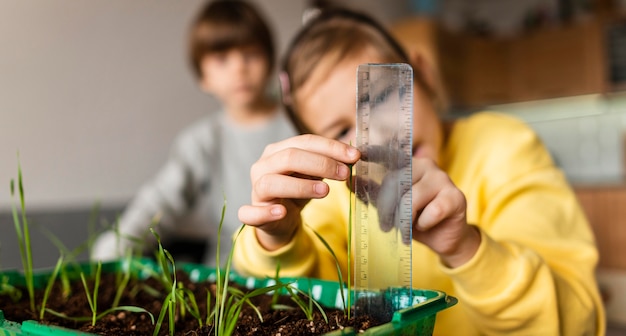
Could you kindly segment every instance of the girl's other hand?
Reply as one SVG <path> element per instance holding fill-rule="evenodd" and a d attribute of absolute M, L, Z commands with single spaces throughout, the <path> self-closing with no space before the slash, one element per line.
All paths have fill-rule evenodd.
<path fill-rule="evenodd" d="M 301 225 L 300 212 L 310 199 L 326 197 L 330 187 L 321 179 L 346 180 L 350 175 L 349 166 L 355 163 L 360 157 L 360 152 L 355 148 L 339 141 L 315 135 L 308 134 L 290 138 L 267 146 L 261 157 L 251 168 L 252 193 L 251 198 L 252 204 L 243 206 L 238 210 L 239 219 L 244 223 L 257 228 L 257 238 L 262 246 L 268 250 L 275 250 L 287 244 Z"/>
<path fill-rule="evenodd" d="M 477 251 L 480 244 L 480 233 L 474 226 L 468 225 L 466 217 L 466 200 L 464 194 L 456 187 L 447 174 L 438 167 L 432 160 L 424 158 L 413 159 L 413 182 L 412 191 L 413 221 L 413 238 L 426 245 L 440 256 L 442 262 L 447 266 L 453 268 L 460 266 L 471 259 Z"/>

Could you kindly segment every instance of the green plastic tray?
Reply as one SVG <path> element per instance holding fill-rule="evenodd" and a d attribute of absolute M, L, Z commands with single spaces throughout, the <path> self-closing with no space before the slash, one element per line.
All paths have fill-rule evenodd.
<path fill-rule="evenodd" d="M 399 310 L 394 313 L 391 322 L 375 327 L 370 328 L 360 335 L 380 336 L 385 335 L 432 335 L 437 313 L 456 304 L 457 299 L 440 291 L 419 289 L 404 289 L 399 291 L 394 288 L 393 295 L 405 295 L 412 294 L 414 306 Z M 314 299 L 324 306 L 343 309 L 343 303 L 341 299 L 341 288 L 337 282 L 306 278 L 281 278 L 282 282 L 290 282 L 294 286 L 306 292 L 310 290 Z M 31 336 L 65 336 L 94 335 L 65 328 L 40 324 L 36 321 L 25 321 L 20 324 L 5 319 L 3 312 L 0 309 L 0 336 L 18 335 Z M 113 272 L 121 269 L 136 272 L 140 272 L 147 267 L 155 271 L 159 267 L 150 259 L 134 259 L 132 264 L 125 260 L 103 263 L 102 272 Z M 194 281 L 215 280 L 216 276 L 215 269 L 194 264 L 185 264 L 180 266 L 190 277 Z M 230 280 L 251 289 L 264 287 L 274 284 L 275 280 L 240 276 L 235 273 L 230 273 Z M 24 285 L 24 276 L 18 271 L 4 271 L 0 275 L 8 278 L 10 283 L 14 285 Z M 42 270 L 35 273 L 34 279 L 35 287 L 40 288 L 45 286 L 52 270 Z M 350 328 L 325 334 L 324 336 L 357 335 L 356 331 Z M 89 263 L 80 264 L 80 269 L 84 272 L 89 272 L 92 268 Z M 385 297 L 393 302 L 404 299 L 396 297 Z M 135 262 L 140 262 L 143 267 L 133 267 Z M 139 275 L 148 277 L 148 273 Z M 74 274 L 78 277 L 78 271 Z"/>

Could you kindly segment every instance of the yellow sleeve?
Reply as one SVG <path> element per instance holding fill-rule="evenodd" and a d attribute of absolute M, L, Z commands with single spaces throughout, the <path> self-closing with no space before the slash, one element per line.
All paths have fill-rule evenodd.
<path fill-rule="evenodd" d="M 456 155 L 457 161 L 449 166 L 451 176 L 468 198 L 468 221 L 481 229 L 482 242 L 477 253 L 467 264 L 455 269 L 440 268 L 452 279 L 456 293 L 467 315 L 483 334 L 561 335 L 603 335 L 605 326 L 603 309 L 594 273 L 598 257 L 592 232 L 574 194 L 563 175 L 554 165 L 548 153 L 532 131 L 521 123 L 502 117 L 486 115 L 473 126 L 464 125 L 450 145 L 452 151 L 470 152 L 470 156 Z"/>
<path fill-rule="evenodd" d="M 291 242 L 287 245 L 275 251 L 267 251 L 259 244 L 256 237 L 255 228 L 246 225 L 236 242 L 233 259 L 233 265 L 239 274 L 259 277 L 274 276 L 279 262 L 280 264 L 280 275 L 286 277 L 308 277 L 332 280 L 338 280 L 338 264 L 345 279 L 347 272 L 347 229 L 349 200 L 350 194 L 345 186 L 340 186 L 344 182 L 325 181 L 331 185 L 329 195 L 322 199 L 311 200 L 302 211 L 302 215 L 304 224 L 299 228 Z M 332 254 L 317 234 L 331 247 Z"/>

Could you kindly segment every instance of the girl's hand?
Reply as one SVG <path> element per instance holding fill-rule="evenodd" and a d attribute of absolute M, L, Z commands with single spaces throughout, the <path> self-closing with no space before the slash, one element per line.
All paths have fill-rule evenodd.
<path fill-rule="evenodd" d="M 467 224 L 466 215 L 466 200 L 464 195 L 452 182 L 447 174 L 438 167 L 431 159 L 418 158 L 413 160 L 412 173 L 413 177 L 412 196 L 413 218 L 413 238 L 426 245 L 439 255 L 443 263 L 449 267 L 454 268 L 462 265 L 471 259 L 477 251 L 480 244 L 480 234 L 476 227 Z"/>
<path fill-rule="evenodd" d="M 251 168 L 252 193 L 251 198 L 252 204 L 243 206 L 239 209 L 238 216 L 243 223 L 257 228 L 257 238 L 262 246 L 268 250 L 275 250 L 287 244 L 301 225 L 300 212 L 310 199 L 326 197 L 330 188 L 322 179 L 346 180 L 350 174 L 348 165 L 354 164 L 360 157 L 360 152 L 355 148 L 342 142 L 314 135 L 307 134 L 294 137 L 267 146 L 261 157 Z"/>

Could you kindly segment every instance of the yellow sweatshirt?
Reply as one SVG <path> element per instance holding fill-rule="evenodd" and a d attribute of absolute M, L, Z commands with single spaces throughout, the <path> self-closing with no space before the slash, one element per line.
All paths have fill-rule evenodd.
<path fill-rule="evenodd" d="M 598 257 L 592 232 L 571 188 L 534 132 L 523 123 L 511 117 L 495 113 L 482 112 L 457 121 L 441 154 L 440 164 L 467 199 L 467 220 L 481 229 L 482 242 L 475 256 L 463 266 L 451 270 L 441 264 L 436 254 L 420 243 L 413 241 L 413 287 L 440 290 L 459 299 L 458 305 L 437 313 L 435 335 L 605 335 L 604 313 L 594 273 Z M 332 191 L 326 198 L 311 201 L 302 212 L 304 226 L 298 231 L 290 244 L 274 252 L 267 252 L 257 243 L 253 227 L 246 227 L 236 245 L 234 260 L 236 269 L 243 274 L 261 277 L 274 275 L 276 264 L 280 260 L 281 276 L 303 276 L 337 280 L 336 262 L 310 228 L 321 234 L 342 262 L 342 272 L 347 272 L 347 244 L 349 201 L 350 196 L 344 182 L 328 181 Z"/>

